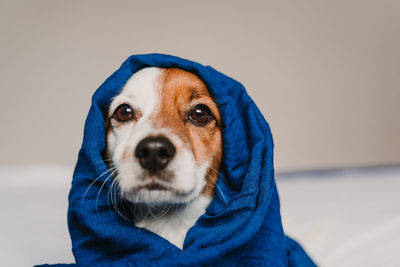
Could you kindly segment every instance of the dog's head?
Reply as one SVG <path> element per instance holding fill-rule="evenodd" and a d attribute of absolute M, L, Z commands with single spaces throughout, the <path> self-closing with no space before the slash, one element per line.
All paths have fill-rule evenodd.
<path fill-rule="evenodd" d="M 110 167 L 119 186 L 122 197 L 134 203 L 167 204 L 182 204 L 190 202 L 202 194 L 213 195 L 222 155 L 222 143 L 220 113 L 205 84 L 195 75 L 189 72 L 174 68 L 166 69 L 152 67 L 143 69 L 135 73 L 127 82 L 120 93 L 112 100 L 107 121 L 107 145 L 106 156 L 111 162 Z"/>

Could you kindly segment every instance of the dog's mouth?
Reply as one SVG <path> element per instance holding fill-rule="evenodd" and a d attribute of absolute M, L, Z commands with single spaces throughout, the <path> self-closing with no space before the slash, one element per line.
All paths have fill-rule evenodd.
<path fill-rule="evenodd" d="M 166 185 L 156 181 L 154 181 L 149 183 L 132 188 L 128 194 L 130 194 L 134 195 L 141 191 L 148 191 L 156 193 L 159 192 L 170 192 L 176 195 L 181 196 L 186 196 L 192 194 L 194 190 L 194 188 L 188 191 L 180 190 L 177 189 L 170 185 Z"/>
<path fill-rule="evenodd" d="M 144 189 L 151 190 L 149 191 L 157 190 L 161 191 L 170 190 L 167 187 L 161 184 L 154 182 L 153 183 L 147 184 L 139 187 L 138 190 Z"/>

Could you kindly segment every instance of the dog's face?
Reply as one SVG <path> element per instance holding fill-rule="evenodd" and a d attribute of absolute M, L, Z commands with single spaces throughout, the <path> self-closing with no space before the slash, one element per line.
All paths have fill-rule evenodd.
<path fill-rule="evenodd" d="M 119 186 L 122 197 L 134 203 L 165 204 L 178 204 L 190 202 L 201 194 L 212 195 L 214 190 L 222 155 L 222 142 L 219 110 L 203 82 L 194 74 L 178 69 L 144 68 L 133 75 L 127 82 L 119 95 L 114 98 L 109 109 L 109 116 L 107 120 L 107 148 L 106 155 L 111 161 L 110 167 L 116 172 L 115 179 Z"/>

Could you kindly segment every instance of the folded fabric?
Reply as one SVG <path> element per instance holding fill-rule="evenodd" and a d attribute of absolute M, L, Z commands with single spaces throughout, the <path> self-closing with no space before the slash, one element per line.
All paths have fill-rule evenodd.
<path fill-rule="evenodd" d="M 240 83 L 222 74 L 211 67 L 168 55 L 150 54 L 132 56 L 127 59 L 118 70 L 107 79 L 93 95 L 91 108 L 86 120 L 83 141 L 74 174 L 69 199 L 68 222 L 76 264 L 84 266 L 272 266 L 316 266 L 297 243 L 284 235 L 281 222 L 279 200 L 274 178 L 273 155 L 273 141 L 269 126 L 256 106 Z M 223 161 L 215 197 L 205 213 L 188 232 L 182 250 L 152 232 L 135 227 L 131 221 L 123 218 L 130 215 L 124 210 L 122 201 L 119 213 L 112 205 L 108 194 L 112 181 L 104 181 L 110 173 L 102 159 L 102 153 L 105 148 L 105 124 L 104 117 L 111 100 L 122 88 L 132 74 L 145 67 L 179 68 L 194 73 L 205 83 L 220 109 L 223 123 Z"/>

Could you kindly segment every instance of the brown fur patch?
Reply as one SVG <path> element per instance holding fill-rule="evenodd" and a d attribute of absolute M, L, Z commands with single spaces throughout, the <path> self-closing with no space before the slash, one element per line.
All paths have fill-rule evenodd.
<path fill-rule="evenodd" d="M 159 110 L 156 112 L 153 118 L 155 128 L 168 128 L 178 135 L 185 145 L 192 148 L 198 166 L 206 160 L 210 160 L 210 167 L 207 172 L 206 179 L 206 185 L 203 191 L 203 195 L 213 195 L 215 191 L 215 187 L 218 177 L 218 172 L 222 156 L 222 139 L 220 123 L 220 114 L 217 106 L 204 83 L 195 74 L 179 69 L 172 68 L 168 69 L 164 69 L 159 82 L 160 86 L 161 102 Z M 198 104 L 203 104 L 209 107 L 215 119 L 203 126 L 197 126 L 191 123 L 187 118 L 191 110 Z"/>

